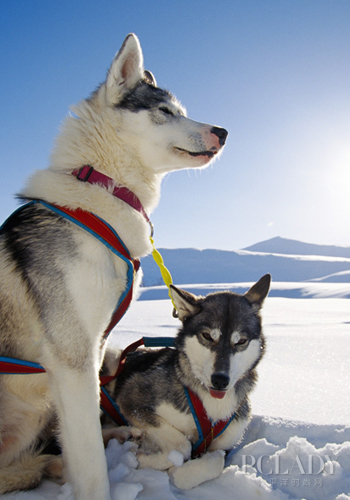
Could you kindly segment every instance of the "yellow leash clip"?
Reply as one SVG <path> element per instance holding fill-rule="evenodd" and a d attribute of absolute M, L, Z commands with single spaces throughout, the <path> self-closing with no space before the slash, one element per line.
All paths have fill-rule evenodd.
<path fill-rule="evenodd" d="M 152 237 L 153 235 L 153 231 L 150 237 L 150 241 L 153 249 L 152 251 L 152 255 L 154 260 L 158 266 L 160 270 L 163 280 L 165 284 L 168 288 L 168 294 L 172 302 L 174 308 L 173 313 L 174 318 L 175 317 L 179 317 L 178 316 L 176 312 L 176 307 L 171 294 L 170 286 L 172 283 L 172 278 L 171 274 L 165 265 L 162 257 L 159 251 L 155 248 L 154 241 Z"/>

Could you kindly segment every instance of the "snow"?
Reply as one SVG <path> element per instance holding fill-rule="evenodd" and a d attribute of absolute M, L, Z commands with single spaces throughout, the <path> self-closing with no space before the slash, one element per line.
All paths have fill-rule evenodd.
<path fill-rule="evenodd" d="M 167 458 L 170 461 L 177 467 L 181 467 L 182 466 L 184 461 L 184 457 L 183 454 L 175 450 L 174 450 L 170 452 Z"/>
<path fill-rule="evenodd" d="M 321 278 L 315 278 L 313 281 L 334 282 L 332 283 L 341 282 L 348 282 L 349 284 L 350 278 L 350 270 L 346 271 L 344 271 L 336 273 L 330 274 L 332 275 L 325 276 Z"/>
<path fill-rule="evenodd" d="M 350 365 L 347 360 L 350 347 L 350 304 L 347 298 L 292 298 L 273 297 L 267 299 L 263 311 L 264 329 L 267 340 L 267 351 L 258 368 L 259 376 L 257 387 L 252 396 L 253 418 L 240 446 L 228 454 L 224 471 L 219 477 L 188 491 L 180 491 L 170 484 L 167 472 L 136 469 L 135 444 L 127 442 L 122 445 L 112 439 L 106 451 L 112 500 L 208 500 L 213 498 L 222 500 L 350 500 L 350 397 L 348 389 L 350 385 Z M 111 343 L 123 347 L 142 336 L 175 336 L 179 321 L 171 317 L 172 306 L 169 300 L 139 300 L 133 305 L 112 334 Z M 0 496 L 1 500 L 73 500 L 69 484 L 61 486 L 45 480 L 36 490 Z M 211 291 L 211 285 L 192 285 L 194 289 L 202 289 L 204 293 Z M 172 456 L 174 463 L 182 460 L 175 452 Z"/>
<path fill-rule="evenodd" d="M 343 257 L 350 258 L 350 246 L 323 245 L 308 243 L 290 239 L 278 237 L 275 237 L 268 240 L 257 243 L 243 249 L 248 251 L 281 254 L 313 255 Z"/>
<path fill-rule="evenodd" d="M 269 297 L 302 298 L 350 298 L 350 284 L 339 282 L 278 282 L 272 281 Z M 205 295 L 216 291 L 225 290 L 233 291 L 240 294 L 245 293 L 254 282 L 242 282 L 240 283 L 229 283 L 191 284 L 185 284 L 175 285 L 198 295 Z M 158 286 L 144 287 L 140 289 L 140 295 L 139 300 L 159 300 L 168 298 L 168 289 L 164 286 Z M 350 273 L 345 278 L 349 279 Z"/>
<path fill-rule="evenodd" d="M 326 255 L 276 253 L 273 247 L 271 251 L 262 252 L 242 250 L 236 251 L 227 251 L 211 249 L 202 250 L 187 248 L 181 249 L 159 249 L 167 266 L 171 271 L 174 283 L 190 284 L 197 283 L 226 283 L 244 281 L 256 281 L 267 272 L 271 274 L 274 282 L 302 282 L 319 279 L 333 275 L 337 275 L 334 281 L 349 283 L 350 279 L 350 273 L 339 274 L 350 270 L 350 258 L 342 255 Z M 142 266 L 144 273 L 143 285 L 149 287 L 163 284 L 159 270 L 151 255 L 142 259 Z"/>

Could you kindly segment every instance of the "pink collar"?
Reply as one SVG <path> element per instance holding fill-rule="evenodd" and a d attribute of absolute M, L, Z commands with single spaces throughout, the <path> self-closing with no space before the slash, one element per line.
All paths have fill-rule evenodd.
<path fill-rule="evenodd" d="M 91 166 L 85 164 L 82 168 L 76 169 L 72 172 L 72 175 L 76 176 L 78 180 L 92 184 L 98 184 L 102 185 L 108 189 L 114 182 L 114 180 L 106 175 L 96 170 Z M 146 221 L 150 224 L 151 228 L 151 237 L 153 234 L 153 226 L 143 206 L 137 196 L 131 191 L 125 187 L 119 187 L 115 186 L 112 193 L 114 196 L 120 199 L 136 210 L 142 214 Z"/>

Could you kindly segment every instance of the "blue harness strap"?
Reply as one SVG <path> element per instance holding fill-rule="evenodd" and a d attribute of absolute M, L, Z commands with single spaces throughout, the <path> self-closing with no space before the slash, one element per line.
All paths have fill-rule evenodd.
<path fill-rule="evenodd" d="M 174 347 L 174 337 L 142 337 L 142 338 L 126 347 L 121 354 L 117 370 L 114 375 L 100 376 L 100 383 L 101 387 L 100 396 L 100 406 L 102 411 L 119 426 L 129 425 L 116 402 L 109 394 L 105 386 L 119 375 L 123 369 L 126 358 L 129 353 L 134 352 L 139 346 L 152 347 Z M 235 417 L 236 412 L 228 419 L 224 420 L 220 420 L 212 424 L 208 417 L 201 401 L 194 393 L 184 386 L 184 390 L 198 433 L 199 437 L 197 441 L 192 447 L 192 454 L 193 458 L 200 456 L 206 451 L 212 441 L 223 433 Z M 46 371 L 40 364 L 17 360 L 12 358 L 0 357 L 0 374 L 18 374 L 41 373 Z"/>
<path fill-rule="evenodd" d="M 96 238 L 111 251 L 126 263 L 127 267 L 127 281 L 125 289 L 119 298 L 111 319 L 109 324 L 104 333 L 103 339 L 106 339 L 110 332 L 123 316 L 129 307 L 132 298 L 134 277 L 135 272 L 139 269 L 140 263 L 139 259 L 132 259 L 128 250 L 114 229 L 104 220 L 92 213 L 79 209 L 70 209 L 66 207 L 61 207 L 51 204 L 39 199 L 33 200 L 21 206 L 5 221 L 3 225 L 15 214 L 21 211 L 27 207 L 34 204 L 40 204 L 80 227 Z"/>
<path fill-rule="evenodd" d="M 101 376 L 100 379 L 101 388 L 100 397 L 101 401 L 100 406 L 104 413 L 119 426 L 128 425 L 128 423 L 115 400 L 111 398 L 105 386 L 120 375 L 124 367 L 125 361 L 128 354 L 135 351 L 139 346 L 152 347 L 174 347 L 174 337 L 143 337 L 126 347 L 121 354 L 116 372 L 114 375 Z"/>
<path fill-rule="evenodd" d="M 195 422 L 199 437 L 197 441 L 192 447 L 192 455 L 194 458 L 203 454 L 208 448 L 212 441 L 223 433 L 234 419 L 237 413 L 233 413 L 228 419 L 222 420 L 212 423 L 208 417 L 200 398 L 188 388 L 184 386 L 184 390 L 193 418 Z M 104 386 L 116 378 L 120 374 L 123 369 L 126 358 L 129 353 L 135 351 L 139 346 L 152 347 L 174 347 L 174 337 L 144 337 L 130 345 L 122 352 L 117 370 L 114 375 L 101 377 L 101 408 L 107 416 L 113 420 L 118 425 L 129 425 L 116 402 L 109 394 Z"/>
<path fill-rule="evenodd" d="M 127 421 L 123 415 L 118 405 L 114 399 L 110 395 L 106 388 L 101 384 L 100 397 L 100 407 L 107 417 L 109 417 L 113 422 L 119 426 L 127 426 L 129 425 Z"/>
<path fill-rule="evenodd" d="M 88 232 L 106 246 L 110 250 L 127 264 L 127 285 L 122 295 L 119 299 L 115 310 L 108 326 L 104 333 L 103 339 L 105 339 L 113 328 L 120 320 L 125 313 L 129 306 L 131 301 L 133 288 L 134 273 L 138 270 L 140 264 L 138 259 L 133 260 L 124 244 L 112 227 L 106 222 L 94 214 L 84 211 L 80 209 L 72 210 L 65 207 L 60 207 L 47 203 L 42 200 L 33 200 L 16 209 L 3 224 L 0 228 L 0 232 L 13 215 L 18 213 L 27 207 L 39 203 L 49 209 L 77 225 Z M 45 372 L 44 367 L 37 363 L 11 358 L 0 356 L 0 374 L 28 374 L 41 373 Z"/>
<path fill-rule="evenodd" d="M 125 289 L 121 295 L 114 311 L 110 322 L 104 333 L 104 341 L 111 331 L 124 315 L 128 308 L 132 299 L 133 290 L 134 274 L 139 268 L 141 262 L 137 259 L 132 259 L 128 250 L 114 229 L 104 220 L 92 213 L 79 209 L 69 209 L 65 207 L 61 207 L 47 203 L 41 200 L 35 200 L 35 202 L 40 202 L 42 205 L 74 223 L 96 238 L 102 243 L 111 251 L 126 263 L 127 267 L 127 283 Z"/>
<path fill-rule="evenodd" d="M 105 386 L 119 375 L 123 369 L 126 357 L 128 353 L 133 352 L 140 346 L 151 347 L 174 347 L 174 337 L 143 337 L 125 348 L 121 354 L 118 367 L 115 375 L 100 376 L 100 383 L 101 387 L 100 396 L 100 405 L 103 412 L 119 426 L 128 424 L 115 400 L 109 394 Z M 7 357 L 0 357 L 0 375 L 23 374 L 45 373 L 45 368 L 40 364 Z"/>
<path fill-rule="evenodd" d="M 44 367 L 37 363 L 25 361 L 13 358 L 4 357 L 0 356 L 0 375 L 7 374 L 30 374 L 41 373 L 45 372 Z"/>

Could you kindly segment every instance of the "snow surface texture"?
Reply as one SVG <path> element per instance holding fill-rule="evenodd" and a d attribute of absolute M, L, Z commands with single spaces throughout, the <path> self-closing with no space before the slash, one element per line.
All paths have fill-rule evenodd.
<path fill-rule="evenodd" d="M 350 342 L 350 305 L 348 299 L 297 299 L 271 298 L 266 301 L 263 313 L 265 334 L 267 339 L 267 353 L 259 366 L 259 382 L 251 399 L 254 416 L 241 445 L 227 455 L 225 470 L 219 477 L 188 491 L 180 491 L 170 484 L 167 473 L 153 470 L 138 470 L 134 444 L 129 442 L 122 445 L 112 439 L 106 451 L 113 500 L 208 500 L 213 498 L 220 500 L 350 500 L 350 399 L 348 391 L 350 383 L 350 367 L 348 361 Z M 172 318 L 170 301 L 143 301 L 135 302 L 111 336 L 111 343 L 123 347 L 142 336 L 174 336 L 180 322 Z M 39 488 L 32 491 L 2 495 L 0 500 L 73 500 L 69 485 L 60 486 L 45 480 Z"/>

